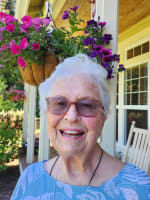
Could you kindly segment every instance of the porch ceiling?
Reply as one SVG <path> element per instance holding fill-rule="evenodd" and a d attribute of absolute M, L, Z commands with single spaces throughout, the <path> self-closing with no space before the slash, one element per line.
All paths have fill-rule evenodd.
<path fill-rule="evenodd" d="M 150 0 L 133 0 L 135 1 L 129 0 L 120 0 L 119 3 L 119 33 L 123 32 L 124 31 L 141 20 L 149 15 L 150 15 Z M 57 27 L 65 25 L 62 23 L 66 23 L 66 22 L 61 20 L 62 13 L 66 10 L 76 5 L 79 5 L 79 11 L 81 18 L 84 18 L 85 20 L 90 19 L 90 3 L 88 3 L 88 0 L 63 0 L 65 2 L 60 10 L 60 6 L 59 5 L 60 12 L 59 10 L 59 15 L 57 15 L 55 20 Z M 40 11 L 42 7 L 45 0 L 30 0 L 30 4 L 29 8 L 28 13 L 30 16 L 34 17 L 39 15 L 39 9 Z M 58 1 L 59 0 L 50 0 L 51 4 L 55 5 L 54 9 L 57 9 Z"/>

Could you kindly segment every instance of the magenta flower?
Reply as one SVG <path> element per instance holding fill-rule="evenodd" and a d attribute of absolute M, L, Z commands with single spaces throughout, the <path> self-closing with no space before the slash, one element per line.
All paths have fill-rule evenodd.
<path fill-rule="evenodd" d="M 104 56 L 102 59 L 102 61 L 105 65 L 105 63 L 109 63 L 112 62 L 112 57 L 110 56 Z"/>
<path fill-rule="evenodd" d="M 13 23 L 15 22 L 15 18 L 12 16 L 8 16 L 5 18 L 5 22 L 6 24 Z"/>
<path fill-rule="evenodd" d="M 20 20 L 23 22 L 23 26 L 24 28 L 28 28 L 32 27 L 33 23 L 32 22 L 32 18 L 29 16 L 25 16 Z"/>
<path fill-rule="evenodd" d="M 40 48 L 40 44 L 35 42 L 32 44 L 33 51 L 34 50 L 39 50 Z"/>
<path fill-rule="evenodd" d="M 42 19 L 40 17 L 36 17 L 32 19 L 32 23 L 34 24 L 38 24 L 42 23 Z"/>
<path fill-rule="evenodd" d="M 46 18 L 42 19 L 42 22 L 44 26 L 48 26 L 50 24 L 51 20 L 49 18 Z"/>
<path fill-rule="evenodd" d="M 28 32 L 27 28 L 26 28 L 22 25 L 20 25 L 20 32 L 22 33 L 23 32 L 27 33 Z"/>
<path fill-rule="evenodd" d="M 5 13 L 3 13 L 5 12 L 0 12 L 0 18 L 5 18 L 9 15 Z"/>
<path fill-rule="evenodd" d="M 0 13 L 0 22 L 5 23 L 5 19 L 8 15 L 8 14 L 1 12 Z"/>
<path fill-rule="evenodd" d="M 35 25 L 34 29 L 38 31 L 40 31 L 41 24 L 35 24 Z"/>
<path fill-rule="evenodd" d="M 18 63 L 21 67 L 25 67 L 26 65 L 26 61 L 23 57 L 19 56 L 17 61 L 17 65 Z"/>
<path fill-rule="evenodd" d="M 2 32 L 6 29 L 4 27 L 0 27 L 0 31 Z"/>
<path fill-rule="evenodd" d="M 101 52 L 104 50 L 104 46 L 100 45 L 94 45 L 94 50 Z"/>
<path fill-rule="evenodd" d="M 3 45 L 0 47 L 0 51 L 2 51 L 6 49 L 7 47 L 7 45 Z"/>
<path fill-rule="evenodd" d="M 21 43 L 20 41 L 20 45 L 21 49 L 26 49 L 29 45 L 28 40 L 27 42 L 27 38 L 22 38 Z"/>
<path fill-rule="evenodd" d="M 10 49 L 14 44 L 16 44 L 15 40 L 14 39 L 10 41 L 8 45 Z"/>
<path fill-rule="evenodd" d="M 102 27 L 103 28 L 106 24 L 105 20 L 104 22 L 98 22 L 98 25 Z"/>
<path fill-rule="evenodd" d="M 103 51 L 102 51 L 104 56 L 111 56 L 112 55 L 112 51 L 109 49 L 103 49 Z"/>
<path fill-rule="evenodd" d="M 22 53 L 21 52 L 20 46 L 15 44 L 11 46 L 13 47 L 10 48 L 11 53 L 15 55 L 18 54 Z"/>
<path fill-rule="evenodd" d="M 15 25 L 13 24 L 10 24 L 6 25 L 5 29 L 9 32 L 14 32 L 15 28 Z"/>

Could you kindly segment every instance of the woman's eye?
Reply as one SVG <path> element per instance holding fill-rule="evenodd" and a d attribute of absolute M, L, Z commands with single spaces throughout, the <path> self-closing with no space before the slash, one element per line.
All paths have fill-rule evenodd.
<path fill-rule="evenodd" d="M 93 107 L 93 105 L 89 103 L 82 103 L 82 105 L 81 106 L 85 108 L 92 109 Z"/>
<path fill-rule="evenodd" d="M 54 103 L 56 104 L 54 105 L 59 106 L 65 106 L 67 104 L 63 101 L 58 101 Z"/>

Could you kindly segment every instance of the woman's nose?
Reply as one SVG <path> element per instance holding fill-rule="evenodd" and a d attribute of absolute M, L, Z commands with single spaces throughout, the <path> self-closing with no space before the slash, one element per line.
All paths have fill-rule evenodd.
<path fill-rule="evenodd" d="M 74 122 L 78 121 L 80 118 L 79 114 L 76 108 L 76 105 L 72 104 L 71 104 L 68 110 L 64 116 L 64 119 L 67 120 L 68 120 L 73 123 Z"/>

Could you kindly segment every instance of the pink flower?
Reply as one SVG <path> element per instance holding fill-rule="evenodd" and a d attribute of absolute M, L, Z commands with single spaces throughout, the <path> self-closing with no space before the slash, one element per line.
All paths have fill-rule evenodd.
<path fill-rule="evenodd" d="M 13 16 L 9 16 L 9 15 L 5 18 L 5 22 L 6 24 L 13 23 L 15 22 L 15 18 Z"/>
<path fill-rule="evenodd" d="M 15 28 L 15 25 L 13 24 L 10 24 L 6 25 L 5 29 L 9 32 L 14 32 Z"/>
<path fill-rule="evenodd" d="M 25 67 L 26 66 L 26 62 L 24 58 L 20 56 L 19 56 L 17 61 L 17 65 L 18 63 L 21 67 Z"/>
<path fill-rule="evenodd" d="M 105 20 L 104 22 L 98 22 L 98 25 L 102 27 L 103 28 L 106 24 Z"/>
<path fill-rule="evenodd" d="M 21 33 L 23 32 L 27 33 L 28 32 L 27 28 L 26 28 L 22 25 L 20 25 L 20 29 Z"/>
<path fill-rule="evenodd" d="M 0 47 L 0 51 L 2 51 L 6 49 L 7 47 L 7 45 L 3 45 Z"/>
<path fill-rule="evenodd" d="M 34 26 L 35 30 L 40 31 L 41 24 L 35 24 L 35 28 Z"/>
<path fill-rule="evenodd" d="M 47 18 L 43 18 L 45 19 L 42 19 L 42 22 L 44 26 L 48 26 L 50 24 L 51 20 Z"/>
<path fill-rule="evenodd" d="M 0 31 L 3 32 L 5 28 L 4 27 L 0 27 Z"/>
<path fill-rule="evenodd" d="M 0 12 L 0 18 L 5 18 L 9 15 L 5 13 L 3 13 L 5 12 Z"/>
<path fill-rule="evenodd" d="M 24 28 L 28 28 L 32 27 L 33 23 L 32 25 L 32 18 L 29 16 L 25 16 L 20 20 L 23 22 L 23 26 Z"/>
<path fill-rule="evenodd" d="M 32 44 L 33 51 L 34 50 L 39 50 L 40 48 L 40 44 L 35 42 Z"/>
<path fill-rule="evenodd" d="M 39 17 L 35 17 L 37 18 L 33 18 L 32 21 L 33 24 L 40 24 L 42 21 L 43 20 Z"/>
<path fill-rule="evenodd" d="M 25 98 L 25 96 L 22 92 L 21 97 L 24 98 Z"/>
<path fill-rule="evenodd" d="M 13 44 L 10 49 L 11 53 L 14 54 L 14 55 L 22 53 L 21 52 L 21 50 L 19 45 Z"/>
<path fill-rule="evenodd" d="M 10 15 L 7 14 L 2 12 L 0 12 L 0 13 L 0 22 L 5 23 L 5 18 Z"/>
<path fill-rule="evenodd" d="M 14 39 L 10 41 L 8 45 L 10 49 L 14 44 L 16 44 Z"/>
<path fill-rule="evenodd" d="M 27 38 L 22 38 L 20 45 L 21 49 L 26 49 L 29 45 L 28 40 L 27 42 Z"/>

